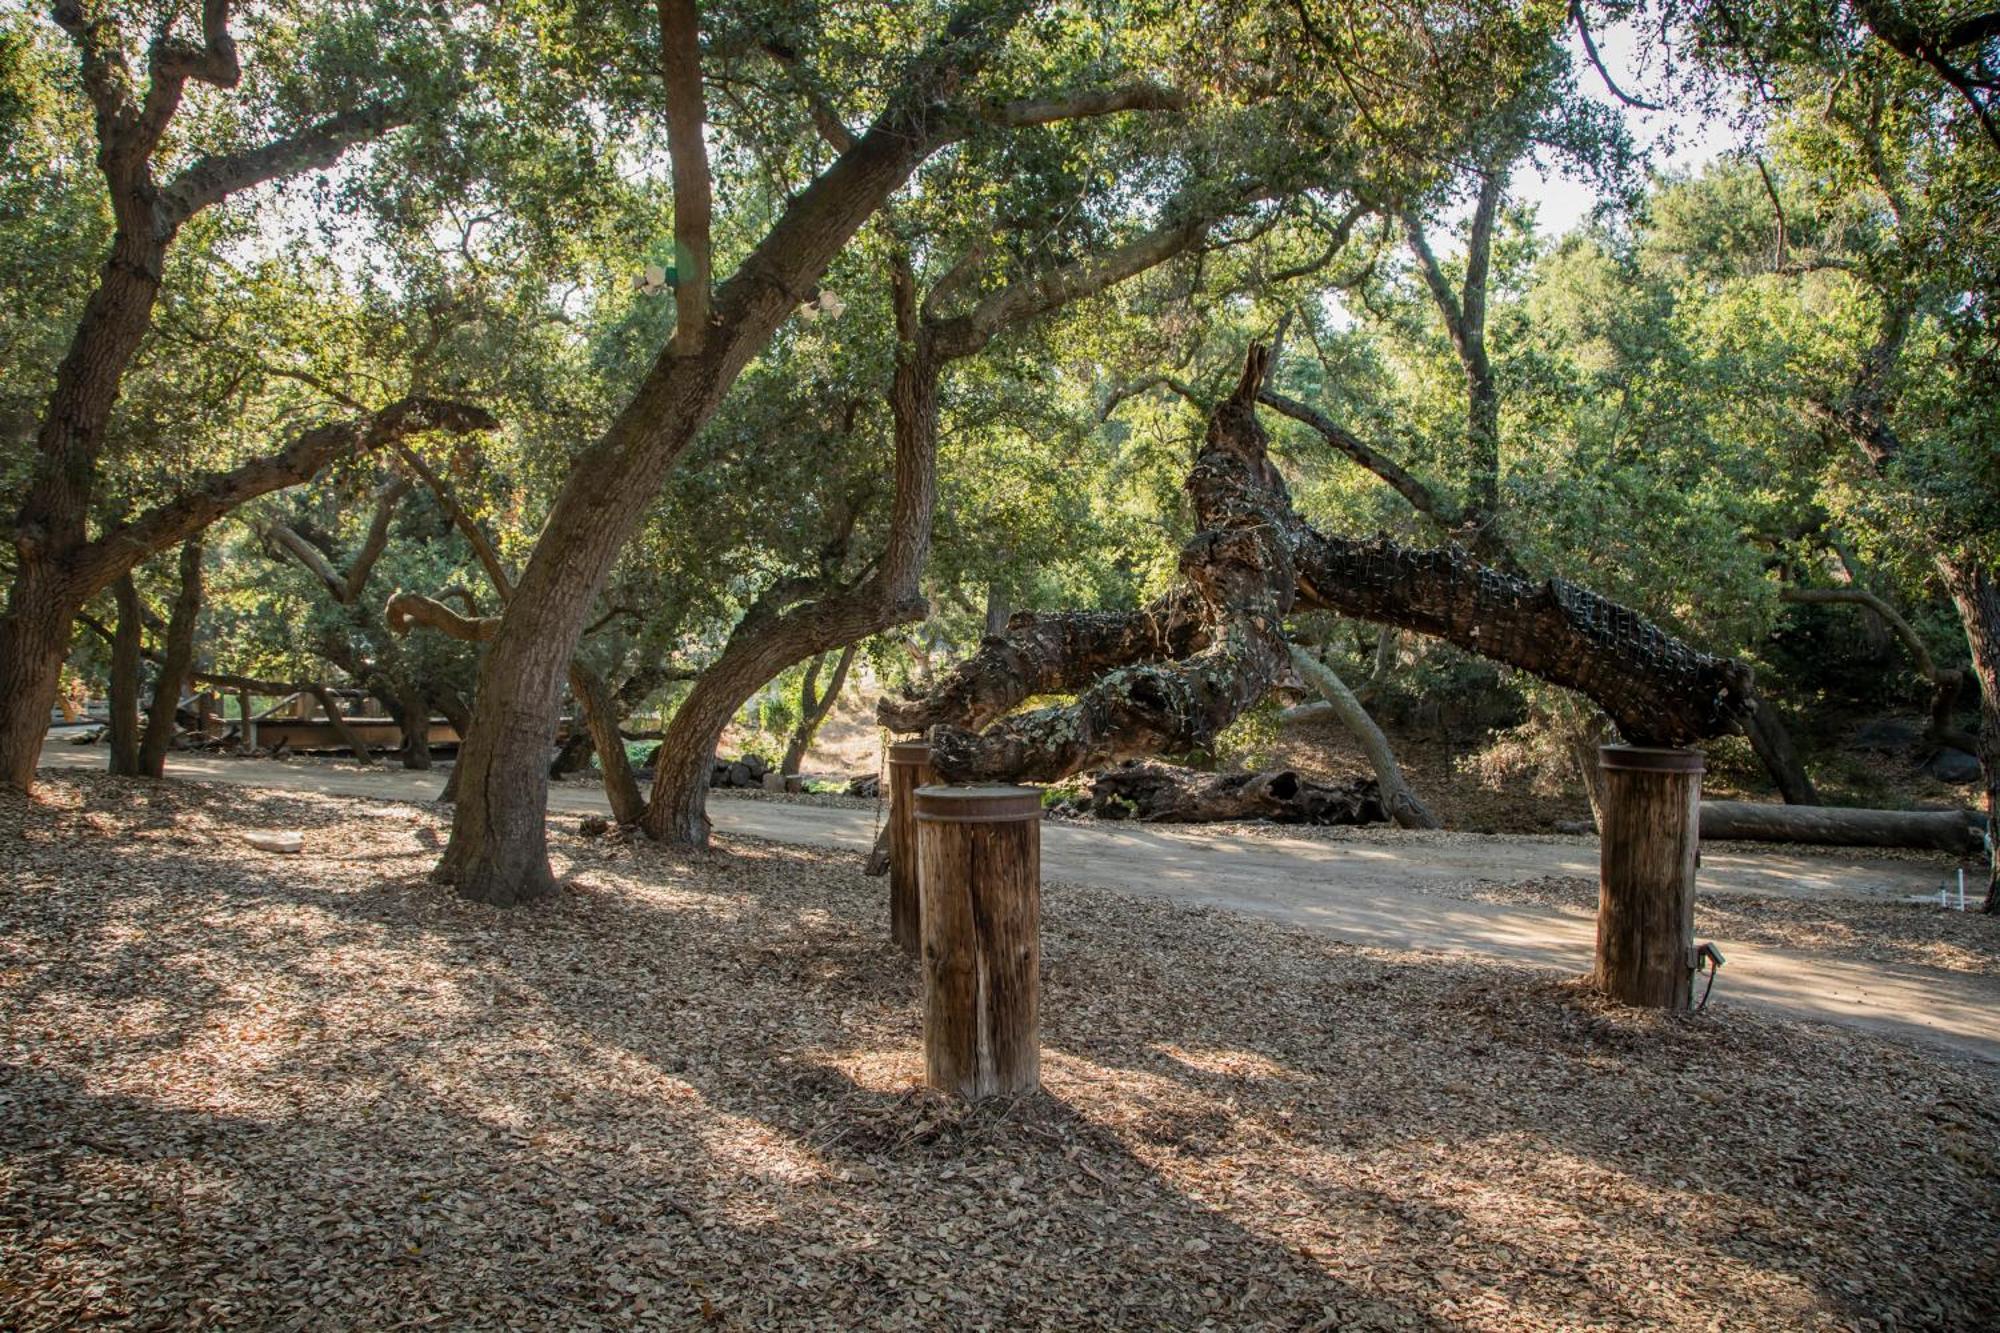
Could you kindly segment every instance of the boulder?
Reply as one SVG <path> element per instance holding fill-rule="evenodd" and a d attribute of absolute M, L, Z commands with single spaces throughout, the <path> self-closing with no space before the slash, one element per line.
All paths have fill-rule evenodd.
<path fill-rule="evenodd" d="M 1962 784 L 1977 781 L 1980 776 L 1980 764 L 1975 756 L 1954 748 L 1947 747 L 1941 749 L 1923 765 L 1923 771 L 1936 780 L 1954 784 Z"/>

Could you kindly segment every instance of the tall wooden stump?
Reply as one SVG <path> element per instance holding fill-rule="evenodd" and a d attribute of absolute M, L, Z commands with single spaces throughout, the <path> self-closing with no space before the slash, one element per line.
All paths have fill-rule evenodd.
<path fill-rule="evenodd" d="M 1040 792 L 1011 786 L 926 787 L 916 793 L 923 933 L 925 1081 L 931 1087 L 974 1099 L 1036 1090 L 1039 1082 L 1039 888 Z"/>
<path fill-rule="evenodd" d="M 1686 1009 L 1691 999 L 1693 929 L 1692 920 L 1699 839 L 1699 803 L 1703 758 L 1697 751 L 1605 745 L 1600 752 L 1607 790 L 1607 807 L 1601 835 L 1600 897 L 1594 981 L 1610 997 L 1634 1006 Z"/>
<path fill-rule="evenodd" d="M 930 765 L 931 748 L 925 740 L 893 743 L 888 748 L 890 892 L 890 938 L 911 958 L 919 957 L 922 945 L 920 892 L 918 878 L 918 840 L 914 807 L 916 790 L 935 781 Z"/>

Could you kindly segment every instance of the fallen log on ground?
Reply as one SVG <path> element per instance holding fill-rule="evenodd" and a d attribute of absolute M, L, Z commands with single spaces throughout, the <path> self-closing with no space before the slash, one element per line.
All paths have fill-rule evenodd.
<path fill-rule="evenodd" d="M 1319 783 L 1288 769 L 1251 773 L 1205 773 L 1162 764 L 1131 761 L 1095 774 L 1087 793 L 1073 802 L 1072 809 L 1107 819 L 1131 818 L 1147 822 L 1203 823 L 1260 820 L 1294 824 L 1355 825 L 1386 822 L 1388 818 L 1375 780 L 1355 779 L 1339 783 Z"/>
<path fill-rule="evenodd" d="M 1983 847 L 1983 817 L 1971 811 L 1899 811 L 1703 800 L 1700 809 L 1700 835 L 1703 840 L 1740 840 L 1809 844 L 1934 849 L 1968 854 Z"/>

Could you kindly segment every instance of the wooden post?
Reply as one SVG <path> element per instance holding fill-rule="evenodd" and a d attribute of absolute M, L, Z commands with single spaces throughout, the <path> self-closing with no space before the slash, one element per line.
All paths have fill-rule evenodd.
<path fill-rule="evenodd" d="M 240 753 L 248 754 L 257 748 L 257 725 L 252 713 L 252 695 L 247 691 L 241 691 L 238 695 L 240 721 L 239 725 Z"/>
<path fill-rule="evenodd" d="M 1040 793 L 1034 789 L 1010 786 L 924 787 L 915 796 L 922 905 L 926 1084 L 971 1099 L 1035 1091 L 1039 1084 L 1039 889 Z"/>
<path fill-rule="evenodd" d="M 918 879 L 918 842 L 914 806 L 916 790 L 936 781 L 930 766 L 931 749 L 927 741 L 904 741 L 888 746 L 890 895 L 890 938 L 912 958 L 920 956 L 922 946 L 920 893 Z"/>
<path fill-rule="evenodd" d="M 1694 896 L 1699 842 L 1698 814 L 1703 757 L 1692 750 L 1605 746 L 1600 751 L 1607 789 L 1606 818 L 1600 833 L 1602 861 L 1594 983 L 1611 997 L 1630 1005 L 1683 1010 L 1691 999 Z"/>

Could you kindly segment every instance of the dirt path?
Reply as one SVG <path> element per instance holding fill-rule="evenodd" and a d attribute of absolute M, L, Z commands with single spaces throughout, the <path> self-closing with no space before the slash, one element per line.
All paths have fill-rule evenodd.
<path fill-rule="evenodd" d="M 1178 833 L 1151 828 L 1047 825 L 1043 836 L 1044 878 L 1196 903 L 1319 928 L 1356 944 L 1486 956 L 1574 973 L 1590 967 L 1595 923 L 1587 912 L 1466 901 L 1422 890 L 1472 880 L 1508 883 L 1549 875 L 1596 875 L 1596 847 L 1573 840 L 1404 838 L 1382 843 Z M 1792 1016 L 1867 1028 L 2000 1062 L 2000 978 L 1834 958 L 1725 940 L 1717 941 L 1729 962 L 1715 989 L 1715 1006 L 1751 1003 Z M 1786 852 L 1705 852 L 1701 883 L 1711 889 L 1782 896 L 1884 898 L 1935 891 L 1938 872 L 1922 863 L 1809 856 Z M 384 799 L 432 800 L 442 787 L 442 776 L 398 770 L 367 771 L 199 756 L 173 756 L 168 769 L 175 777 Z M 719 831 L 789 843 L 863 849 L 873 843 L 875 812 L 727 798 L 710 802 Z M 558 787 L 551 791 L 551 809 L 567 814 L 603 811 L 602 796 L 594 790 Z M 102 751 L 54 746 L 43 758 L 51 767 L 96 768 Z"/>

